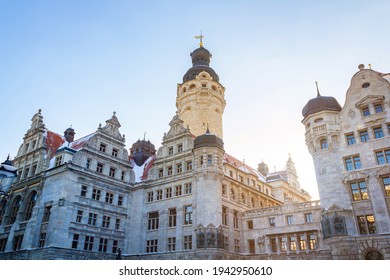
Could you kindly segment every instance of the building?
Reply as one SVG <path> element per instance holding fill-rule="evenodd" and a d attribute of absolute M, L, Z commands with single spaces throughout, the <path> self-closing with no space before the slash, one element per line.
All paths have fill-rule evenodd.
<path fill-rule="evenodd" d="M 389 259 L 390 237 L 390 110 L 390 75 L 381 73 L 371 69 L 367 69 L 361 64 L 357 73 L 352 77 L 351 84 L 346 94 L 345 104 L 342 108 L 334 97 L 321 96 L 318 90 L 317 97 L 310 100 L 303 109 L 302 113 L 304 118 L 302 122 L 306 128 L 305 137 L 309 151 L 313 157 L 322 208 L 321 220 L 324 238 L 329 245 L 333 256 L 337 258 Z"/>
<path fill-rule="evenodd" d="M 99 126 L 95 132 L 75 140 L 75 129 L 67 128 L 62 136 L 45 128 L 40 110 L 33 116 L 31 125 L 13 162 L 19 174 L 11 189 L 9 199 L 0 201 L 0 259 L 114 259 L 118 257 L 129 259 L 315 259 L 364 258 L 361 254 L 349 254 L 345 256 L 336 242 L 343 246 L 355 244 L 354 237 L 345 234 L 338 240 L 326 230 L 326 221 L 334 221 L 336 216 L 350 226 L 348 207 L 332 197 L 333 202 L 324 212 L 324 206 L 318 201 L 311 201 L 310 195 L 301 188 L 292 158 L 288 158 L 285 169 L 271 174 L 263 161 L 256 170 L 224 151 L 222 118 L 226 103 L 224 96 L 225 89 L 219 81 L 219 77 L 210 66 L 211 53 L 201 45 L 191 55 L 193 65 L 184 75 L 182 83 L 178 84 L 176 100 L 177 112 L 169 123 L 170 129 L 164 134 L 162 144 L 157 150 L 151 142 L 144 139 L 134 142 L 128 152 L 125 147 L 125 137 L 119 131 L 121 125 L 115 113 L 106 122 L 105 126 Z M 309 102 L 309 112 L 303 121 L 305 125 L 323 111 L 314 112 Z M 369 242 L 366 235 L 358 240 Z M 386 258 L 386 252 L 376 251 Z M 340 111 L 329 110 L 332 115 Z"/>

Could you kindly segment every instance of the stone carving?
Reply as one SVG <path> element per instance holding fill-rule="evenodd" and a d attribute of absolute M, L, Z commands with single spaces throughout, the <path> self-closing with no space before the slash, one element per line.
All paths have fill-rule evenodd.
<path fill-rule="evenodd" d="M 348 116 L 352 119 L 354 119 L 356 115 L 355 111 L 351 109 L 350 109 L 348 113 Z"/>

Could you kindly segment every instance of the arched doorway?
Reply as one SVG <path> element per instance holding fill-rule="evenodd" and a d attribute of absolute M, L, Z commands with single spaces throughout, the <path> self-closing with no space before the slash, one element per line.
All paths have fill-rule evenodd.
<path fill-rule="evenodd" d="M 376 250 L 369 250 L 365 253 L 364 258 L 366 260 L 384 260 L 384 258 L 383 254 Z"/>

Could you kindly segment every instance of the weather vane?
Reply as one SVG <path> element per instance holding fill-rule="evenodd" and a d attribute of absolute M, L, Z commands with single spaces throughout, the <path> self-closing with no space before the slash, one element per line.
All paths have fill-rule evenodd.
<path fill-rule="evenodd" d="M 200 34 L 200 35 L 195 36 L 196 39 L 200 39 L 200 41 L 199 46 L 202 47 L 203 47 L 203 44 L 202 40 L 204 37 L 202 34 L 202 30 Z"/>

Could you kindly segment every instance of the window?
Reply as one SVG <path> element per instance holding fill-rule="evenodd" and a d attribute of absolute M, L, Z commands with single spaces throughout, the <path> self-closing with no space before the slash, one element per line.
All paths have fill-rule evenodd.
<path fill-rule="evenodd" d="M 383 138 L 384 136 L 384 134 L 381 126 L 379 127 L 373 128 L 375 139 Z"/>
<path fill-rule="evenodd" d="M 178 152 L 182 152 L 183 150 L 183 145 L 182 144 L 178 144 L 177 149 Z"/>
<path fill-rule="evenodd" d="M 102 227 L 104 228 L 108 228 L 110 227 L 110 223 L 111 217 L 104 215 L 103 216 L 102 223 Z"/>
<path fill-rule="evenodd" d="M 385 176 L 387 177 L 382 177 L 382 180 L 386 196 L 389 197 L 390 197 L 390 176 Z"/>
<path fill-rule="evenodd" d="M 107 192 L 105 198 L 105 202 L 111 204 L 113 203 L 113 199 L 114 195 L 115 194 Z"/>
<path fill-rule="evenodd" d="M 100 200 L 101 194 L 101 190 L 97 189 L 94 188 L 92 192 L 92 199 L 96 200 Z"/>
<path fill-rule="evenodd" d="M 309 238 L 309 249 L 311 250 L 315 250 L 316 248 L 316 239 L 315 235 L 310 235 Z"/>
<path fill-rule="evenodd" d="M 253 229 L 253 220 L 249 220 L 248 222 L 247 220 L 247 228 L 249 229 Z"/>
<path fill-rule="evenodd" d="M 146 253 L 153 253 L 157 252 L 158 244 L 158 240 L 156 239 L 154 240 L 147 240 L 146 243 L 147 241 L 146 248 Z"/>
<path fill-rule="evenodd" d="M 306 240 L 305 241 L 305 236 L 303 235 L 304 236 L 299 236 L 299 250 L 303 251 L 307 249 Z"/>
<path fill-rule="evenodd" d="M 192 192 L 192 183 L 186 183 L 185 186 L 185 194 L 191 194 Z"/>
<path fill-rule="evenodd" d="M 375 105 L 374 103 L 374 108 L 376 113 L 380 113 L 383 112 L 383 105 L 380 103 L 376 103 Z"/>
<path fill-rule="evenodd" d="M 212 155 L 207 155 L 207 163 L 208 165 L 212 165 L 213 164 L 213 160 Z"/>
<path fill-rule="evenodd" d="M 269 221 L 269 225 L 271 226 L 275 226 L 276 225 L 275 221 L 275 217 L 272 217 L 268 219 Z"/>
<path fill-rule="evenodd" d="M 222 225 L 227 226 L 228 224 L 228 208 L 223 206 L 222 207 Z"/>
<path fill-rule="evenodd" d="M 177 174 L 182 173 L 182 164 L 180 163 L 176 165 L 176 172 Z"/>
<path fill-rule="evenodd" d="M 365 216 L 357 216 L 358 223 L 359 229 L 360 234 L 374 234 L 376 233 L 375 220 L 373 215 L 367 215 Z"/>
<path fill-rule="evenodd" d="M 239 228 L 239 224 L 238 211 L 234 210 L 233 213 L 233 226 L 236 230 L 237 229 Z"/>
<path fill-rule="evenodd" d="M 147 193 L 147 202 L 152 202 L 153 200 L 153 191 L 151 191 Z"/>
<path fill-rule="evenodd" d="M 9 217 L 8 224 L 12 224 L 16 221 L 17 215 L 19 211 L 21 203 L 21 196 L 17 196 L 14 200 L 11 207 L 11 211 Z"/>
<path fill-rule="evenodd" d="M 173 155 L 173 147 L 169 147 L 168 150 L 168 155 Z"/>
<path fill-rule="evenodd" d="M 370 115 L 370 111 L 368 106 L 365 106 L 361 108 L 362 115 L 365 117 L 369 116 Z"/>
<path fill-rule="evenodd" d="M 289 216 L 291 215 L 287 216 L 286 217 L 286 222 L 288 225 L 292 225 L 293 223 L 293 216 Z"/>
<path fill-rule="evenodd" d="M 45 206 L 43 216 L 42 223 L 48 222 L 50 218 L 51 214 L 51 207 L 53 206 L 49 205 L 47 206 Z"/>
<path fill-rule="evenodd" d="M 116 217 L 115 224 L 115 229 L 117 230 L 121 229 L 120 228 L 121 219 L 117 218 Z"/>
<path fill-rule="evenodd" d="M 117 157 L 118 155 L 118 149 L 114 148 L 112 150 L 112 156 Z"/>
<path fill-rule="evenodd" d="M 156 191 L 156 200 L 161 200 L 163 197 L 163 191 L 160 189 Z"/>
<path fill-rule="evenodd" d="M 287 237 L 283 237 L 279 239 L 280 247 L 280 251 L 284 252 L 287 251 Z"/>
<path fill-rule="evenodd" d="M 34 164 L 32 167 L 31 175 L 34 176 L 36 172 L 37 168 L 37 164 Z"/>
<path fill-rule="evenodd" d="M 169 217 L 168 222 L 169 222 L 168 226 L 171 227 L 175 227 L 176 225 L 177 213 L 176 208 L 171 208 L 168 213 Z"/>
<path fill-rule="evenodd" d="M 114 178 L 115 177 L 116 169 L 112 167 L 110 167 L 109 176 Z"/>
<path fill-rule="evenodd" d="M 165 191 L 166 198 L 171 198 L 172 196 L 172 189 L 173 188 L 169 187 L 165 189 L 166 193 Z"/>
<path fill-rule="evenodd" d="M 117 202 L 118 206 L 122 206 L 123 204 L 123 196 L 118 196 L 118 204 Z"/>
<path fill-rule="evenodd" d="M 168 251 L 175 251 L 176 249 L 176 238 L 174 237 L 169 237 L 168 240 L 167 245 L 168 243 Z"/>
<path fill-rule="evenodd" d="M 95 226 L 96 224 L 97 218 L 97 214 L 95 213 L 89 213 L 88 220 L 88 224 L 91 225 Z"/>
<path fill-rule="evenodd" d="M 238 253 L 240 252 L 240 240 L 239 239 L 235 239 L 234 242 L 234 244 L 235 252 Z"/>
<path fill-rule="evenodd" d="M 24 173 L 24 178 L 27 178 L 29 175 L 29 169 L 30 168 L 26 167 Z"/>
<path fill-rule="evenodd" d="M 188 171 L 192 170 L 192 161 L 187 161 L 186 164 L 186 170 Z"/>
<path fill-rule="evenodd" d="M 192 248 L 192 235 L 186 235 L 188 236 L 184 236 L 184 239 L 183 244 L 184 242 L 183 246 L 184 244 L 184 250 L 191 250 Z"/>
<path fill-rule="evenodd" d="M 0 241 L 0 252 L 4 252 L 5 250 L 6 245 L 8 240 L 8 238 L 1 238 Z"/>
<path fill-rule="evenodd" d="M 368 132 L 367 130 L 364 130 L 359 132 L 361 142 L 367 142 L 369 141 L 369 137 Z"/>
<path fill-rule="evenodd" d="M 369 198 L 368 193 L 365 181 L 362 181 L 358 182 L 354 182 L 350 184 L 352 195 L 353 201 L 357 201 L 370 199 Z"/>
<path fill-rule="evenodd" d="M 121 171 L 121 180 L 123 181 L 125 178 L 125 171 Z"/>
<path fill-rule="evenodd" d="M 321 149 L 324 150 L 328 149 L 328 143 L 327 139 L 323 139 L 320 141 Z"/>
<path fill-rule="evenodd" d="M 4 218 L 4 216 L 6 209 L 7 202 L 4 198 L 4 200 L 1 200 L 0 207 L 0 225 L 1 225 Z"/>
<path fill-rule="evenodd" d="M 71 248 L 76 249 L 78 248 L 79 236 L 79 234 L 73 234 L 73 237 L 72 244 Z"/>
<path fill-rule="evenodd" d="M 101 173 L 103 172 L 104 164 L 100 163 L 97 164 L 96 172 Z"/>
<path fill-rule="evenodd" d="M 32 191 L 29 196 L 27 200 L 27 203 L 25 211 L 25 221 L 29 220 L 31 218 L 34 206 L 35 206 L 37 198 L 37 193 L 36 191 Z"/>
<path fill-rule="evenodd" d="M 168 166 L 167 171 L 167 175 L 170 176 L 173 174 L 172 171 L 172 166 Z"/>
<path fill-rule="evenodd" d="M 270 238 L 270 243 L 271 251 L 273 252 L 277 252 L 277 243 L 276 238 Z"/>
<path fill-rule="evenodd" d="M 46 233 L 40 233 L 38 245 L 39 249 L 40 248 L 44 247 L 45 243 L 46 235 Z"/>
<path fill-rule="evenodd" d="M 85 197 L 86 197 L 87 191 L 87 186 L 83 185 L 81 188 L 80 196 Z"/>
<path fill-rule="evenodd" d="M 13 244 L 13 251 L 16 251 L 21 249 L 21 247 L 23 240 L 23 234 L 19 235 L 15 235 Z"/>
<path fill-rule="evenodd" d="M 353 156 L 343 159 L 345 160 L 346 170 L 349 171 L 357 169 L 360 169 L 361 167 L 360 157 L 358 156 Z"/>
<path fill-rule="evenodd" d="M 85 236 L 84 249 L 85 250 L 92 251 L 93 247 L 94 237 L 92 236 Z"/>
<path fill-rule="evenodd" d="M 102 152 L 105 152 L 106 150 L 106 146 L 107 148 L 106 144 L 101 143 L 100 146 L 99 150 Z"/>
<path fill-rule="evenodd" d="M 347 143 L 349 145 L 351 145 L 356 144 L 356 140 L 354 135 L 355 134 L 351 133 L 346 135 Z"/>
<path fill-rule="evenodd" d="M 29 148 L 29 143 L 26 143 L 25 148 L 25 152 L 28 152 Z"/>
<path fill-rule="evenodd" d="M 312 223 L 313 221 L 313 214 L 311 213 L 307 213 L 303 214 L 305 215 L 305 222 L 308 223 Z"/>
<path fill-rule="evenodd" d="M 175 196 L 179 196 L 182 195 L 182 186 L 180 185 L 176 186 L 175 187 Z"/>
<path fill-rule="evenodd" d="M 57 156 L 55 161 L 55 165 L 56 167 L 62 164 L 62 161 L 63 157 L 61 156 Z"/>
<path fill-rule="evenodd" d="M 156 210 L 156 212 L 150 212 L 148 215 L 148 230 L 154 230 L 159 228 L 159 214 Z"/>
<path fill-rule="evenodd" d="M 77 211 L 76 222 L 81 223 L 82 221 L 83 211 L 81 210 L 79 210 Z"/>
<path fill-rule="evenodd" d="M 106 238 L 100 238 L 98 251 L 101 252 L 106 252 L 107 250 L 108 239 Z"/>
<path fill-rule="evenodd" d="M 113 240 L 112 248 L 112 252 L 113 254 L 117 253 L 118 247 L 118 240 Z"/>
<path fill-rule="evenodd" d="M 192 224 L 192 206 L 190 205 L 186 206 L 184 206 L 184 224 L 187 225 Z"/>
<path fill-rule="evenodd" d="M 86 161 L 86 168 L 89 169 L 90 169 L 91 161 L 93 161 L 89 158 L 87 158 Z"/>
<path fill-rule="evenodd" d="M 390 163 L 390 149 L 387 149 L 385 150 L 378 151 L 374 154 L 376 154 L 377 163 L 380 165 L 388 163 Z"/>
<path fill-rule="evenodd" d="M 231 188 L 230 191 L 230 198 L 231 200 L 235 200 L 235 193 L 234 189 Z"/>
<path fill-rule="evenodd" d="M 159 169 L 158 174 L 159 174 L 159 178 L 163 178 L 163 169 Z"/>
<path fill-rule="evenodd" d="M 222 184 L 222 195 L 226 196 L 227 194 L 227 186 L 224 184 Z"/>
<path fill-rule="evenodd" d="M 296 251 L 297 249 L 295 237 L 291 237 L 289 238 L 290 242 L 289 241 L 290 245 L 290 250 L 292 251 Z"/>

